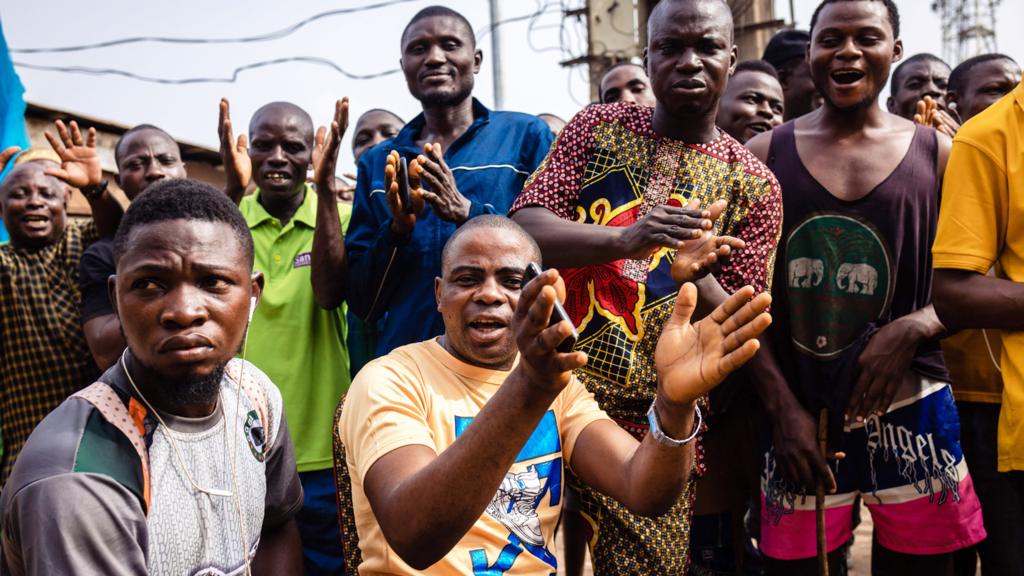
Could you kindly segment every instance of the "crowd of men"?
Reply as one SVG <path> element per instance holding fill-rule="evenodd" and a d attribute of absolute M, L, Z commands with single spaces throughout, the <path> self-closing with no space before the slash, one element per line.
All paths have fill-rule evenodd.
<path fill-rule="evenodd" d="M 951 67 L 930 53 L 905 57 L 898 9 L 891 0 L 822 0 L 807 31 L 783 30 L 773 37 L 761 60 L 738 62 L 731 10 L 723 0 L 664 0 L 651 12 L 643 63 L 618 63 L 601 78 L 600 99 L 571 118 L 490 110 L 472 95 L 483 57 L 466 17 L 440 5 L 417 12 L 401 33 L 400 68 L 423 112 L 407 123 L 388 110 L 367 109 L 351 129 L 357 171 L 339 176 L 338 153 L 353 103 L 340 98 L 324 127 L 292 102 L 267 102 L 237 131 L 225 98 L 218 127 L 227 184 L 222 191 L 188 178 L 176 140 L 153 124 L 128 129 L 115 146 L 118 185 L 131 201 L 126 211 L 111 195 L 97 156 L 95 131 L 57 121 L 50 149 L 4 150 L 0 163 L 14 165 L 0 184 L 0 210 L 11 241 L 0 248 L 0 574 L 550 574 L 559 569 L 555 532 L 563 534 L 565 572 L 579 576 L 588 549 L 595 574 L 818 574 L 844 574 L 862 503 L 873 517 L 873 573 L 955 575 L 1024 573 L 1024 206 L 1024 86 L 1019 65 L 1007 55 L 986 53 Z M 91 219 L 68 219 L 70 188 L 89 200 Z"/>

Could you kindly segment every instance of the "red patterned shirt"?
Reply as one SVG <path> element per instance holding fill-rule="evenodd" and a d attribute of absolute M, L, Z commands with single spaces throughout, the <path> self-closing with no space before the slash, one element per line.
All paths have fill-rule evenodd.
<path fill-rule="evenodd" d="M 747 247 L 734 253 L 728 265 L 716 277 L 728 293 L 750 284 L 760 292 L 770 289 L 775 251 L 781 229 L 782 209 L 780 186 L 771 172 L 740 143 L 726 133 L 708 143 L 692 144 L 656 135 L 652 127 L 653 109 L 625 103 L 588 106 L 565 127 L 541 165 L 527 181 L 511 212 L 530 206 L 543 206 L 565 220 L 608 226 L 629 226 L 646 215 L 652 208 L 664 204 L 683 206 L 696 197 L 703 208 L 722 198 L 729 200 L 727 209 L 716 224 L 716 233 L 744 239 Z M 567 287 L 566 309 L 580 333 L 577 349 L 589 353 L 589 364 L 577 373 L 612 418 L 643 423 L 657 386 L 653 357 L 657 339 L 673 308 L 677 287 L 669 274 L 674 251 L 663 248 L 644 260 L 626 259 L 578 268 L 560 270 Z"/>

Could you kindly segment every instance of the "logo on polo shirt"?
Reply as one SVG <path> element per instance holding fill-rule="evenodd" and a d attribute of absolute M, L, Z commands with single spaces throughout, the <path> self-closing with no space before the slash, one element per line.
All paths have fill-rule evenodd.
<path fill-rule="evenodd" d="M 293 268 L 298 268 L 312 265 L 311 264 L 311 252 L 304 252 L 306 253 L 301 253 L 296 256 L 293 262 Z"/>

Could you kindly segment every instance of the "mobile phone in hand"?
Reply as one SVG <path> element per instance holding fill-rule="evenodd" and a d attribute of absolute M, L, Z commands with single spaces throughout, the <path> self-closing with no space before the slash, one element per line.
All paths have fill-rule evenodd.
<path fill-rule="evenodd" d="M 410 196 L 410 190 L 408 174 L 408 165 L 406 157 L 401 157 L 397 172 L 398 186 L 399 195 L 402 205 L 402 209 L 403 213 L 410 214 L 413 212 L 413 208 Z"/>
<path fill-rule="evenodd" d="M 561 303 L 560 303 L 556 297 L 549 322 L 549 327 L 563 321 L 568 321 L 572 327 L 572 323 Z M 556 348 L 559 352 L 566 353 L 572 352 L 575 345 L 578 339 L 578 333 L 574 325 L 571 334 L 564 339 Z M 523 283 L 524 287 L 534 278 L 541 274 L 541 268 L 535 263 L 532 262 L 527 265 L 524 275 Z"/>

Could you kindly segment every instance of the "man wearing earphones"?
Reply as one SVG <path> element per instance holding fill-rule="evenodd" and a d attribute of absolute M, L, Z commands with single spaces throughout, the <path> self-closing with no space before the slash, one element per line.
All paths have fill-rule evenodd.
<path fill-rule="evenodd" d="M 28 440 L 0 499 L 0 528 L 2 532 L 2 574 L 300 574 L 301 549 L 294 517 L 303 500 L 281 394 L 263 372 L 244 360 L 248 320 L 264 285 L 262 275 L 253 271 L 254 245 L 243 217 L 224 195 L 206 184 L 187 180 L 169 180 L 154 185 L 132 202 L 113 241 L 117 273 L 108 286 L 128 345 L 122 357 L 93 385 L 67 399 L 40 423 Z M 232 358 L 241 349 L 243 360 Z"/>
<path fill-rule="evenodd" d="M 349 387 L 348 353 L 345 346 L 347 327 L 343 293 L 335 289 L 346 281 L 346 255 L 343 242 L 316 241 L 317 236 L 343 237 L 351 214 L 351 205 L 336 202 L 334 177 L 338 143 L 347 125 L 347 103 L 337 102 L 334 120 L 339 129 L 332 133 L 331 154 L 323 154 L 324 137 L 314 138 L 314 124 L 308 113 L 290 102 L 273 102 L 260 107 L 250 119 L 248 134 L 233 138 L 227 100 L 221 101 L 221 147 L 227 173 L 227 195 L 238 203 L 255 243 L 255 268 L 265 276 L 267 288 L 255 313 L 250 334 L 249 351 L 251 360 L 280 387 L 287 411 L 295 425 L 294 434 L 296 460 L 305 496 L 304 506 L 296 518 L 304 547 L 306 575 L 333 575 L 342 573 L 343 561 L 337 517 L 330 431 L 338 399 Z M 314 188 L 306 182 L 310 166 L 330 156 L 330 167 Z M 257 185 L 256 193 L 242 197 L 250 179 Z M 330 265 L 317 265 L 325 257 Z"/>

